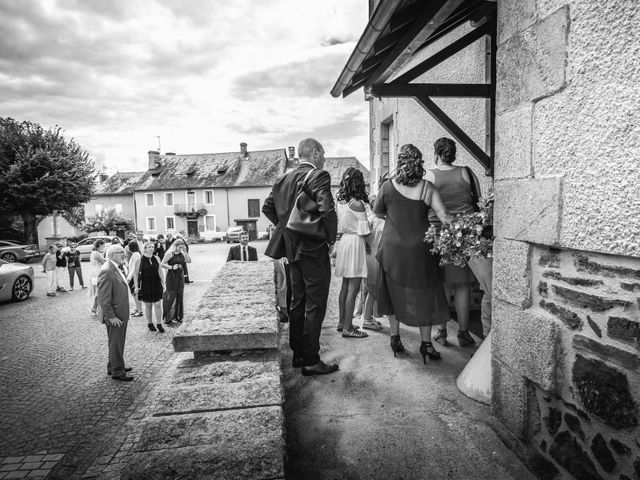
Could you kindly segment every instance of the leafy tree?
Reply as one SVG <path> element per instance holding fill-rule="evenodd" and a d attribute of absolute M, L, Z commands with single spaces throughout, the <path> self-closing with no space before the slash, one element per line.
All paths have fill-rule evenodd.
<path fill-rule="evenodd" d="M 94 171 L 93 164 L 88 155 L 73 139 L 67 141 L 63 136 L 61 127 L 45 129 L 39 124 L 26 121 L 19 122 L 11 118 L 0 117 L 0 184 L 0 210 L 7 214 L 20 216 L 24 222 L 25 238 L 28 243 L 37 243 L 37 215 L 51 215 L 55 210 L 70 210 L 90 200 L 94 189 Z"/>
<path fill-rule="evenodd" d="M 82 227 L 87 233 L 104 231 L 108 234 L 120 230 L 134 230 L 134 222 L 130 219 L 125 217 L 121 214 L 116 212 L 115 209 L 110 209 L 99 212 L 93 216 L 87 218 L 86 222 Z"/>

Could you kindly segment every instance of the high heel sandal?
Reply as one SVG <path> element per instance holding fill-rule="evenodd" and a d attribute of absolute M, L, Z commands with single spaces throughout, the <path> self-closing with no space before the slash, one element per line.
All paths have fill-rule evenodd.
<path fill-rule="evenodd" d="M 433 346 L 432 342 L 421 342 L 420 349 L 420 353 L 423 359 L 423 363 L 426 364 L 426 357 L 428 356 L 430 360 L 441 360 L 441 355 Z"/>
<path fill-rule="evenodd" d="M 391 335 L 390 338 L 390 346 L 393 352 L 394 356 L 395 357 L 396 357 L 398 352 L 402 352 L 406 351 L 400 339 L 400 335 Z"/>
<path fill-rule="evenodd" d="M 459 330 L 457 335 L 458 341 L 460 347 L 464 347 L 468 346 L 475 345 L 475 341 L 474 340 L 469 333 L 468 330 Z"/>

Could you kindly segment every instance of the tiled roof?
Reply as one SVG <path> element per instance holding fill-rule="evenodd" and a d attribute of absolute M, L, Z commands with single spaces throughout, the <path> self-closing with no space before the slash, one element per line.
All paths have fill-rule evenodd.
<path fill-rule="evenodd" d="M 101 183 L 97 183 L 94 195 L 121 195 L 132 194 L 140 179 L 145 172 L 118 172 L 109 177 Z"/>
<path fill-rule="evenodd" d="M 324 169 L 330 173 L 332 185 L 339 186 L 342 177 L 347 168 L 352 167 L 358 168 L 363 173 L 365 185 L 369 185 L 370 181 L 370 171 L 354 157 L 327 157 L 325 164 Z"/>
<path fill-rule="evenodd" d="M 138 182 L 135 190 L 158 190 L 173 189 L 260 186 L 271 186 L 275 181 L 285 170 L 286 158 L 285 149 L 261 151 L 249 151 L 244 158 L 239 152 L 204 154 L 180 155 L 160 155 L 160 167 L 143 173 Z"/>

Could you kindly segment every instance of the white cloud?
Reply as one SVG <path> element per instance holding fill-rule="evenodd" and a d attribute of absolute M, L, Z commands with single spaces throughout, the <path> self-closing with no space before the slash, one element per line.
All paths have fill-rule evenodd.
<path fill-rule="evenodd" d="M 357 93 L 345 100 L 332 98 L 329 93 L 367 21 L 367 4 L 361 0 L 275 0 L 268 2 L 237 0 L 233 2 L 182 0 L 31 0 L 27 2 L 0 1 L 0 91 L 0 114 L 47 125 L 58 125 L 112 170 L 145 169 L 147 150 L 157 147 L 157 135 L 161 136 L 163 150 L 184 153 L 234 151 L 242 140 L 253 150 L 295 145 L 302 136 L 316 135 L 325 145 L 328 155 L 355 155 L 365 162 L 368 155 L 367 105 Z"/>

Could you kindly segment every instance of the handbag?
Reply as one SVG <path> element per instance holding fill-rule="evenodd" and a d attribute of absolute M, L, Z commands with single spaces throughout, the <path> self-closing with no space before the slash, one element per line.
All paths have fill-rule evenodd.
<path fill-rule="evenodd" d="M 308 179 L 313 170 L 310 170 L 306 175 L 303 181 L 298 183 L 297 195 L 288 221 L 286 226 L 287 230 L 301 236 L 317 240 L 326 240 L 326 233 L 322 219 L 318 212 L 316 203 L 305 191 L 305 186 Z"/>
<path fill-rule="evenodd" d="M 469 177 L 472 202 L 474 212 L 479 212 L 480 208 L 478 204 L 480 199 L 480 197 L 474 180 L 474 176 L 471 170 L 467 165 L 463 168 L 465 168 Z"/>

